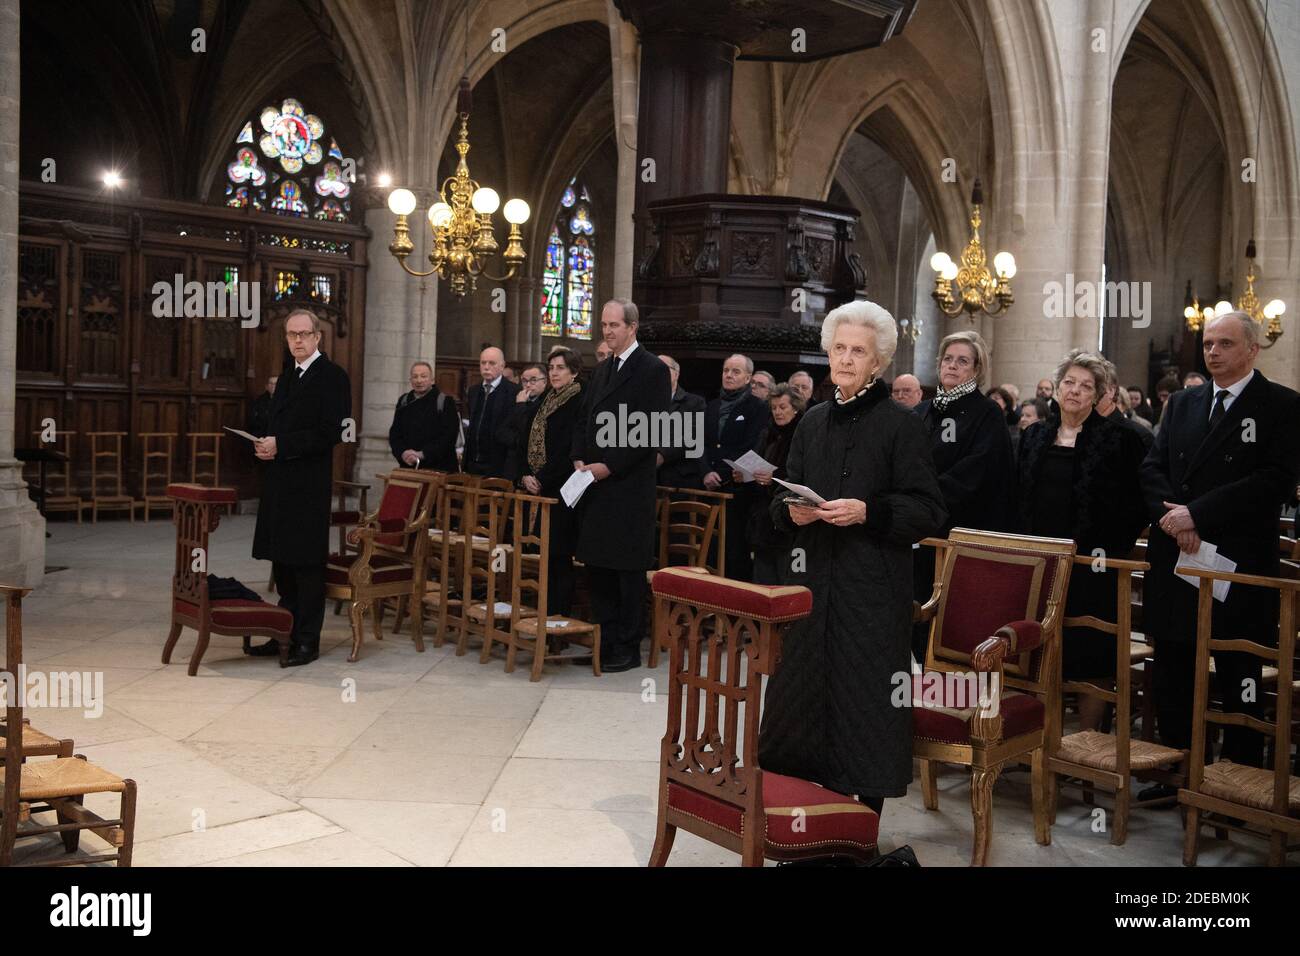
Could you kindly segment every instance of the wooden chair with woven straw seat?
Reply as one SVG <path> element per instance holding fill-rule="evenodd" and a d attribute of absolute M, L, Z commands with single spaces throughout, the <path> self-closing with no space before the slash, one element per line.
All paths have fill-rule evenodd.
<path fill-rule="evenodd" d="M 551 507 L 559 503 L 556 499 L 517 493 L 506 496 L 512 512 L 513 539 L 512 560 L 511 620 L 507 634 L 506 673 L 513 672 L 517 653 L 521 649 L 532 654 L 530 681 L 540 681 L 545 660 L 563 660 L 584 655 L 565 655 L 564 645 L 575 644 L 589 649 L 594 676 L 600 677 L 600 626 L 569 616 L 548 613 Z M 486 661 L 491 655 L 491 635 L 485 641 L 481 660 Z M 551 644 L 557 645 L 554 653 L 547 653 Z"/>
<path fill-rule="evenodd" d="M 167 487 L 167 494 L 173 501 L 176 532 L 171 628 L 162 653 L 162 663 L 168 664 L 183 628 L 188 627 L 197 631 L 198 639 L 188 665 L 188 674 L 195 677 L 212 635 L 241 636 L 245 653 L 250 652 L 252 635 L 270 637 L 279 643 L 281 666 L 287 659 L 294 618 L 289 610 L 260 600 L 232 599 L 212 599 L 209 592 L 208 573 L 209 537 L 219 524 L 218 508 L 234 506 L 237 489 L 205 486 L 187 483 L 175 483 Z"/>
<path fill-rule="evenodd" d="M 974 832 L 972 866 L 985 866 L 991 839 L 992 789 L 1002 766 L 1011 760 L 1031 763 L 1035 838 L 1042 846 L 1050 843 L 1049 787 L 1046 767 L 1047 745 L 1060 710 L 1059 649 L 1064 602 L 1075 552 L 1074 541 L 986 532 L 955 528 L 946 540 L 929 538 L 920 543 L 937 549 L 935 587 L 925 605 L 915 607 L 914 620 L 932 622 L 924 672 L 913 680 L 913 755 L 919 759 L 923 799 L 927 810 L 939 809 L 935 763 L 953 763 L 970 767 Z"/>
<path fill-rule="evenodd" d="M 137 791 L 134 781 L 117 776 L 79 756 L 70 755 L 71 741 L 55 742 L 53 751 L 46 747 L 47 759 L 28 760 L 41 752 L 43 740 L 30 738 L 35 751 L 28 749 L 29 739 L 21 692 L 6 695 L 4 758 L 0 766 L 0 866 L 13 865 L 16 841 L 58 833 L 66 854 L 78 850 L 81 832 L 89 830 L 109 845 L 112 852 L 92 854 L 75 860 L 38 858 L 24 861 L 23 865 L 65 865 L 69 863 L 116 862 L 118 866 L 130 866 L 134 845 L 134 826 Z M 17 674 L 22 663 L 21 600 L 31 589 L 0 585 L 6 609 L 5 670 Z M 105 819 L 83 805 L 87 794 L 119 793 L 119 817 Z M 52 824 L 37 824 L 33 816 L 53 811 L 58 822 Z M 8 728 L 20 728 L 19 733 L 8 733 Z"/>
<path fill-rule="evenodd" d="M 149 523 L 152 510 L 164 507 L 171 511 L 172 502 L 166 493 L 166 488 L 172 484 L 176 432 L 143 432 L 138 435 L 141 445 L 140 498 L 137 503 L 141 509 L 144 521 Z"/>
<path fill-rule="evenodd" d="M 659 527 L 659 567 L 682 566 L 700 568 L 721 577 L 725 561 L 724 548 L 713 549 L 725 517 L 725 502 L 721 500 L 674 499 L 670 497 L 663 502 Z M 650 616 L 651 636 L 648 663 L 649 668 L 657 668 L 661 649 L 656 638 L 659 632 L 654 619 L 656 605 L 652 603 Z M 647 571 L 647 582 L 652 581 L 655 570 Z M 715 561 L 710 561 L 711 553 L 716 555 Z"/>
<path fill-rule="evenodd" d="M 510 595 L 510 580 L 512 545 L 507 536 L 509 519 L 506 492 L 487 490 L 486 481 L 473 491 L 469 513 L 471 517 L 467 532 L 460 541 L 463 571 L 461 590 L 462 603 L 458 631 L 456 656 L 462 656 L 467 652 L 469 639 L 476 636 L 481 641 L 480 662 L 488 661 L 494 644 L 507 642 L 510 623 L 515 613 L 513 606 L 500 598 Z M 525 608 L 524 613 L 533 613 L 535 609 Z"/>
<path fill-rule="evenodd" d="M 425 587 L 424 604 L 437 621 L 433 641 L 435 647 L 442 647 L 450 629 L 455 629 L 459 638 L 463 612 L 462 588 L 463 584 L 465 542 L 476 506 L 475 500 L 476 486 L 475 476 L 447 474 L 440 483 L 429 538 L 430 569 Z"/>
<path fill-rule="evenodd" d="M 1091 633 L 1077 631 L 1074 640 L 1103 635 L 1113 635 L 1116 649 L 1116 679 L 1103 685 L 1087 680 L 1074 680 L 1061 683 L 1061 695 L 1072 693 L 1097 698 L 1114 706 L 1113 734 L 1090 729 L 1062 736 L 1062 714 L 1049 723 L 1053 733 L 1048 745 L 1049 801 L 1050 822 L 1055 823 L 1061 778 L 1080 779 L 1115 794 L 1115 811 L 1110 843 L 1118 846 L 1125 844 L 1132 793 L 1132 777 L 1178 786 L 1186 780 L 1185 773 L 1178 769 L 1187 756 L 1185 751 L 1131 738 L 1133 644 L 1131 630 L 1131 595 L 1133 574 L 1149 570 L 1149 563 L 1106 558 L 1105 568 L 1116 572 L 1117 620 L 1111 623 L 1092 616 L 1065 617 L 1063 627 L 1089 628 Z M 1082 554 L 1074 559 L 1076 574 L 1091 573 L 1095 557 Z M 1089 788 L 1084 801 L 1091 802 Z M 1143 655 L 1150 650 L 1141 644 Z"/>
<path fill-rule="evenodd" d="M 99 511 L 126 511 L 133 524 L 134 520 L 135 499 L 125 492 L 123 473 L 124 462 L 123 439 L 128 437 L 128 432 L 87 432 L 91 445 L 91 498 L 92 524 L 97 524 Z"/>
<path fill-rule="evenodd" d="M 423 602 L 428 546 L 428 526 L 439 483 L 438 476 L 409 469 L 396 469 L 383 477 L 384 487 L 378 508 L 349 532 L 347 541 L 357 550 L 344 553 L 331 553 L 326 559 L 325 598 L 348 602 L 353 641 L 348 662 L 358 660 L 363 641 L 365 612 L 371 611 L 375 640 L 382 640 L 382 618 L 379 603 L 388 598 L 408 597 L 412 608 L 413 628 L 412 638 L 418 652 L 423 652 Z"/>
<path fill-rule="evenodd" d="M 1210 826 L 1221 832 L 1230 830 L 1269 839 L 1269 866 L 1283 866 L 1287 852 L 1300 848 L 1300 806 L 1300 778 L 1291 773 L 1297 613 L 1300 578 L 1291 567 L 1287 577 L 1271 577 L 1187 568 L 1182 571 L 1199 579 L 1196 673 L 1193 701 L 1193 732 L 1187 785 L 1179 791 L 1179 804 L 1186 809 L 1183 864 L 1191 866 L 1197 863 L 1201 827 Z M 1246 653 L 1278 667 L 1276 702 L 1270 721 L 1247 714 L 1217 711 L 1210 708 L 1210 654 L 1225 651 Z M 1277 647 L 1245 639 L 1215 639 L 1211 632 L 1214 581 L 1230 581 L 1230 587 L 1270 588 L 1279 592 L 1279 626 Z M 1220 760 L 1207 765 L 1204 759 L 1208 725 L 1246 728 L 1271 737 L 1272 769 L 1264 769 Z"/>
<path fill-rule="evenodd" d="M 735 495 L 727 492 L 717 492 L 700 489 L 678 488 L 671 491 L 673 500 L 697 501 L 711 505 L 718 509 L 718 515 L 712 550 L 706 555 L 702 566 L 708 567 L 716 576 L 725 576 L 726 570 L 725 559 L 728 530 L 727 523 L 727 505 Z M 732 529 L 733 533 L 744 534 L 744 529 Z"/>
<path fill-rule="evenodd" d="M 812 613 L 812 593 L 805 587 L 756 585 L 699 573 L 697 569 L 669 568 L 657 571 L 652 581 L 661 640 L 669 647 L 667 727 L 661 742 L 656 837 L 648 865 L 665 866 L 679 827 L 740 854 L 742 866 L 761 866 L 764 860 L 802 860 L 841 855 L 865 862 L 877 856 L 878 815 L 855 799 L 794 777 L 763 771 L 757 757 L 763 678 L 772 676 L 779 663 L 784 628 Z"/>

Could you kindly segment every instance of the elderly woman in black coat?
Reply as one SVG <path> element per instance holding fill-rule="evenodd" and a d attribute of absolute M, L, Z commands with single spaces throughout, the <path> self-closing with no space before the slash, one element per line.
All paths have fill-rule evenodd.
<path fill-rule="evenodd" d="M 1065 356 L 1054 377 L 1060 416 L 1030 425 L 1022 435 L 1019 452 L 1019 529 L 1028 534 L 1074 539 L 1079 555 L 1120 559 L 1127 557 L 1147 520 L 1139 479 L 1145 449 L 1138 433 L 1130 426 L 1102 415 L 1094 410 L 1110 379 L 1102 357 L 1077 349 Z M 1062 669 L 1064 680 L 1114 677 L 1116 665 L 1115 637 L 1086 628 L 1067 628 L 1063 634 Z M 1072 574 L 1066 604 L 1066 616 L 1095 616 L 1110 623 L 1117 619 L 1116 573 L 1096 562 L 1089 569 L 1077 564 Z M 1081 729 L 1097 729 L 1104 715 L 1105 703 L 1092 697 L 1080 696 Z"/>
<path fill-rule="evenodd" d="M 991 531 L 1008 531 L 1014 526 L 1014 460 L 1011 437 L 1003 408 L 979 390 L 989 371 L 989 352 L 981 336 L 975 331 L 961 331 L 947 336 L 940 344 L 938 360 L 938 387 L 934 398 L 920 403 L 914 412 L 923 418 L 948 518 L 939 533 L 946 535 L 954 526 Z M 924 547 L 914 551 L 914 597 L 923 603 L 931 595 L 935 566 L 935 549 Z M 925 662 L 930 627 L 919 623 L 913 633 L 913 652 L 922 666 Z"/>
<path fill-rule="evenodd" d="M 547 363 L 547 385 L 539 399 L 530 403 L 512 458 L 520 463 L 523 473 L 517 483 L 526 493 L 559 499 L 551 508 L 548 574 L 548 614 L 571 615 L 574 589 L 573 557 L 576 545 L 575 515 L 560 496 L 560 489 L 574 471 L 569 454 L 580 409 L 582 359 L 575 351 L 557 345 L 550 353 Z"/>
<path fill-rule="evenodd" d="M 787 481 L 807 486 L 825 501 L 820 504 L 803 503 L 786 491 L 774 496 L 769 510 L 777 526 L 794 534 L 788 583 L 808 586 L 814 595 L 811 616 L 793 627 L 783 643 L 782 664 L 768 684 L 759 742 L 760 762 L 765 769 L 806 779 L 857 798 L 878 810 L 885 797 L 903 797 L 912 778 L 911 710 L 890 705 L 897 674 L 910 674 L 912 544 L 942 527 L 946 516 L 921 419 L 893 402 L 878 374 L 890 363 L 897 344 L 897 326 L 888 312 L 872 302 L 856 301 L 838 307 L 826 317 L 821 334 L 836 392 L 834 400 L 814 407 L 804 415 L 793 436 L 786 465 Z"/>

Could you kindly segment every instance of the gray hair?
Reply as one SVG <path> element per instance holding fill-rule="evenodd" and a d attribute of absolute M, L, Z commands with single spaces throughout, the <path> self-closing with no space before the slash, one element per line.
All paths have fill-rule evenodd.
<path fill-rule="evenodd" d="M 434 373 L 433 365 L 430 362 L 423 360 L 418 360 L 413 362 L 408 373 L 413 372 L 415 368 L 422 366 L 429 369 L 431 377 Z"/>
<path fill-rule="evenodd" d="M 680 374 L 680 364 L 668 354 L 661 354 L 659 357 L 661 361 L 671 369 L 671 370 Z"/>
<path fill-rule="evenodd" d="M 1212 319 L 1206 325 L 1206 330 L 1210 324 L 1225 318 L 1235 318 L 1239 320 L 1243 330 L 1243 335 L 1248 347 L 1259 344 L 1259 327 L 1249 314 L 1239 310 L 1234 310 Z"/>
<path fill-rule="evenodd" d="M 769 393 L 768 400 L 769 404 L 782 397 L 788 398 L 796 412 L 805 412 L 807 405 L 806 400 L 798 393 L 789 387 L 788 383 L 778 383 L 773 385 Z"/>
<path fill-rule="evenodd" d="M 975 359 L 975 379 L 978 387 L 983 390 L 987 383 L 990 363 L 988 347 L 979 333 L 973 330 L 963 330 L 948 335 L 941 341 L 936 360 L 936 366 L 941 366 L 943 356 L 952 344 L 963 344 L 971 348 Z"/>
<path fill-rule="evenodd" d="M 795 377 L 802 376 L 807 378 L 811 384 L 815 384 L 813 377 L 806 371 L 801 369 L 796 371 L 789 376 L 789 381 L 792 382 Z"/>
<path fill-rule="evenodd" d="M 312 310 L 305 308 L 299 307 L 291 310 L 285 317 L 285 324 L 296 315 L 306 315 L 311 319 L 313 331 L 319 333 L 323 330 L 320 318 Z"/>
<path fill-rule="evenodd" d="M 875 337 L 875 346 L 881 370 L 891 363 L 897 347 L 897 325 L 891 314 L 876 303 L 864 300 L 856 300 L 838 306 L 827 315 L 823 323 L 821 333 L 821 348 L 829 355 L 836 331 L 841 323 L 863 326 L 873 330 Z"/>
<path fill-rule="evenodd" d="M 1070 350 L 1058 366 L 1054 374 L 1054 383 L 1057 389 L 1071 367 L 1080 367 L 1091 373 L 1094 379 L 1095 393 L 1098 399 L 1105 395 L 1110 378 L 1110 374 L 1106 366 L 1106 360 L 1097 354 L 1080 348 Z"/>
<path fill-rule="evenodd" d="M 770 383 L 770 386 L 775 386 L 777 383 L 776 377 L 772 373 L 765 370 L 760 370 L 753 373 L 754 377 L 761 375 L 766 376 Z"/>
<path fill-rule="evenodd" d="M 726 362 L 733 358 L 741 358 L 742 360 L 747 374 L 752 376 L 754 372 L 754 362 L 747 356 L 740 353 L 735 353 L 727 358 Z"/>
<path fill-rule="evenodd" d="M 617 305 L 622 309 L 624 323 L 630 326 L 639 324 L 639 311 L 636 305 L 630 299 L 622 298 L 614 298 L 609 300 L 602 306 L 602 310 L 612 304 Z"/>

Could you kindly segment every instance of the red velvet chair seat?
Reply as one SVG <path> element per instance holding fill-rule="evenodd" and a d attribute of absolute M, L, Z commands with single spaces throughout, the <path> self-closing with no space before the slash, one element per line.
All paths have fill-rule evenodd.
<path fill-rule="evenodd" d="M 969 744 L 971 740 L 971 719 L 979 710 L 978 700 L 973 687 L 959 688 L 949 681 L 941 681 L 931 677 L 932 684 L 922 685 L 920 675 L 914 675 L 913 708 L 914 725 L 913 734 L 915 738 L 955 744 Z M 1044 703 L 1036 696 L 1003 690 L 998 710 L 1002 719 L 1002 740 L 1008 739 L 1043 728 L 1045 715 Z"/>
<path fill-rule="evenodd" d="M 803 780 L 766 771 L 762 774 L 764 807 L 767 820 L 767 844 L 788 852 L 849 844 L 868 850 L 876 847 L 879 821 L 878 814 L 854 799 Z M 738 836 L 742 836 L 742 813 L 739 807 L 668 781 L 668 804 L 675 810 L 728 831 Z M 798 819 L 799 830 L 794 829 Z"/>
<path fill-rule="evenodd" d="M 244 630 L 256 628 L 267 629 L 288 635 L 293 631 L 293 615 L 289 610 L 266 602 L 243 599 L 219 599 L 210 601 L 210 619 L 213 627 L 238 633 Z M 175 612 L 190 619 L 198 619 L 199 606 L 177 598 L 174 603 Z"/>
<path fill-rule="evenodd" d="M 398 559 L 374 554 L 370 560 L 370 565 L 373 570 L 372 584 L 380 584 L 411 580 L 413 569 L 411 565 Z M 354 554 L 341 555 L 332 553 L 328 558 L 326 570 L 326 583 L 331 585 L 348 586 L 350 582 L 348 576 L 350 567 L 359 556 Z"/>

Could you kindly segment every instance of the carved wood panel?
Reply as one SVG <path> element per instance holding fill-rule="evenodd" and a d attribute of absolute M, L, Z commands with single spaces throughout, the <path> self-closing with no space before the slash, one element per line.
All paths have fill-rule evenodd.
<path fill-rule="evenodd" d="M 732 276 L 772 278 L 776 273 L 775 244 L 771 232 L 757 232 L 736 230 L 730 233 L 731 254 L 729 264 L 729 270 Z"/>

